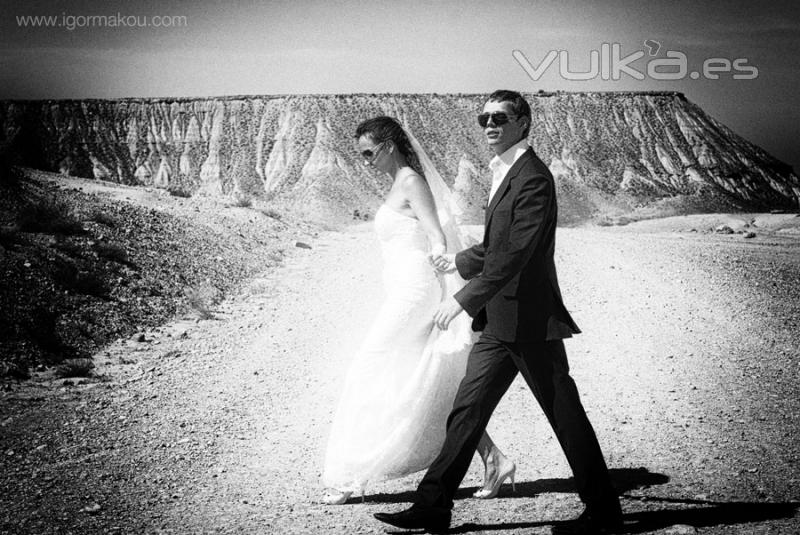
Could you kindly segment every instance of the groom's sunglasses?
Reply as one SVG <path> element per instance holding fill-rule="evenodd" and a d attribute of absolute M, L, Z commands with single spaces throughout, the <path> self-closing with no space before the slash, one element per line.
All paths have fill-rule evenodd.
<path fill-rule="evenodd" d="M 485 127 L 488 125 L 490 118 L 494 125 L 499 126 L 503 125 L 509 122 L 509 116 L 516 117 L 516 114 L 507 114 L 503 112 L 495 112 L 493 113 L 482 113 L 477 116 L 478 122 L 481 127 Z"/>

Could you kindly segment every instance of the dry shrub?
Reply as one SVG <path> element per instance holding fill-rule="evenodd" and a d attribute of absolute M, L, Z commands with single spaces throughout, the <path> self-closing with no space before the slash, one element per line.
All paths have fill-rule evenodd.
<path fill-rule="evenodd" d="M 26 332 L 27 336 L 38 348 L 47 353 L 55 355 L 62 355 L 65 351 L 65 347 L 58 333 L 59 317 L 59 313 L 42 304 L 35 304 L 32 309 L 21 322 L 22 329 Z"/>
<path fill-rule="evenodd" d="M 90 377 L 95 366 L 93 362 L 90 358 L 76 358 L 74 359 L 67 359 L 56 367 L 55 372 L 56 376 L 61 378 L 70 377 Z"/>
<path fill-rule="evenodd" d="M 248 196 L 239 194 L 241 195 L 237 195 L 233 202 L 232 206 L 243 208 L 250 208 L 253 203 L 252 199 Z"/>
<path fill-rule="evenodd" d="M 284 258 L 284 251 L 280 249 L 271 251 L 266 256 L 273 265 L 282 265 Z"/>
<path fill-rule="evenodd" d="M 129 259 L 128 254 L 125 248 L 117 244 L 98 242 L 93 246 L 99 257 L 121 264 L 129 264 Z"/>
<path fill-rule="evenodd" d="M 79 258 L 82 257 L 85 251 L 84 247 L 78 243 L 74 243 L 70 241 L 59 240 L 51 246 L 65 254 L 75 258 Z"/>
<path fill-rule="evenodd" d="M 99 210 L 97 210 L 90 216 L 90 220 L 106 226 L 111 228 L 115 227 L 117 223 L 115 219 L 109 215 Z"/>
<path fill-rule="evenodd" d="M 21 363 L 15 362 L 0 362 L 0 378 L 11 378 L 21 380 L 25 380 L 30 378 L 30 372 L 27 366 Z"/>
<path fill-rule="evenodd" d="M 79 271 L 74 283 L 74 288 L 77 292 L 85 295 L 89 295 L 106 299 L 109 297 L 110 289 L 105 281 L 100 277 L 94 273 L 89 272 Z"/>
<path fill-rule="evenodd" d="M 215 317 L 212 307 L 220 301 L 222 297 L 222 291 L 212 286 L 206 285 L 186 290 L 186 295 L 188 304 L 192 311 L 201 319 L 207 320 Z"/>
<path fill-rule="evenodd" d="M 275 209 L 273 208 L 264 208 L 259 211 L 266 216 L 272 218 L 272 219 L 281 220 L 282 216 L 282 214 Z"/>
<path fill-rule="evenodd" d="M 17 217 L 17 223 L 21 231 L 69 235 L 85 233 L 82 225 L 75 217 L 70 206 L 66 203 L 57 199 L 49 197 L 43 197 L 23 208 Z"/>
<path fill-rule="evenodd" d="M 272 292 L 274 288 L 274 284 L 270 281 L 265 279 L 255 279 L 257 280 L 250 281 L 246 288 L 247 293 L 252 296 L 257 296 L 266 295 Z"/>
<path fill-rule="evenodd" d="M 189 190 L 183 187 L 179 186 L 175 186 L 168 190 L 171 195 L 177 197 L 185 198 L 189 198 L 193 195 Z"/>
<path fill-rule="evenodd" d="M 98 275 L 94 273 L 80 270 L 78 267 L 68 262 L 62 262 L 57 264 L 54 270 L 54 274 L 57 281 L 61 286 L 67 290 L 86 295 L 107 299 L 110 293 L 110 289 L 105 281 Z"/>

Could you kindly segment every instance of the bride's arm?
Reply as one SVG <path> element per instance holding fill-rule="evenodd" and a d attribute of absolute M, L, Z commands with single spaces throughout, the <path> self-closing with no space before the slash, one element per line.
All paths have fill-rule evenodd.
<path fill-rule="evenodd" d="M 423 178 L 415 173 L 405 178 L 402 184 L 402 190 L 408 200 L 409 205 L 422 226 L 428 237 L 431 245 L 431 253 L 435 256 L 444 254 L 446 247 L 446 240 L 439 221 L 433 196 L 427 184 Z"/>

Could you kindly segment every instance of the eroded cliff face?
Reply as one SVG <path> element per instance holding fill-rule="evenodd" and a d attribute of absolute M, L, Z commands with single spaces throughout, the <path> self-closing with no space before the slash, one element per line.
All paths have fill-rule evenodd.
<path fill-rule="evenodd" d="M 487 195 L 489 153 L 474 117 L 485 99 L 484 95 L 334 95 L 330 96 L 234 97 L 203 99 L 141 99 L 66 101 L 0 101 L 0 142 L 15 138 L 15 147 L 27 165 L 79 176 L 212 195 L 257 195 L 278 199 L 319 220 L 373 210 L 390 185 L 388 179 L 366 166 L 356 152 L 353 133 L 358 122 L 381 113 L 397 117 L 410 128 L 424 146 L 446 181 L 453 186 L 468 214 L 478 215 Z M 609 206 L 634 206 L 673 197 L 723 198 L 758 208 L 797 208 L 800 197 L 800 181 L 789 167 L 729 130 L 678 93 L 560 93 L 527 95 L 533 111 L 530 143 L 557 178 L 563 215 L 570 220 L 591 217 Z"/>

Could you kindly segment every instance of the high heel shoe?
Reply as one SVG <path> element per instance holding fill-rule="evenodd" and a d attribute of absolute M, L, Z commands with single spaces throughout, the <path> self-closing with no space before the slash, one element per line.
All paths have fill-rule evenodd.
<path fill-rule="evenodd" d="M 334 489 L 325 494 L 322 499 L 322 503 L 329 505 L 340 505 L 346 503 L 352 494 L 352 491 L 342 491 Z"/>
<path fill-rule="evenodd" d="M 512 492 L 516 492 L 515 485 L 515 477 L 516 465 L 511 461 L 507 466 L 497 471 L 497 476 L 488 489 L 485 481 L 484 486 L 473 494 L 473 497 L 480 499 L 490 499 L 495 497 L 499 492 L 500 488 L 506 479 L 510 479 L 512 487 Z"/>
<path fill-rule="evenodd" d="M 344 491 L 336 489 L 332 489 L 324 495 L 321 501 L 327 505 L 340 505 L 346 503 L 353 493 L 353 491 Z M 365 502 L 365 492 L 363 488 L 360 494 L 362 501 L 362 503 Z"/>

